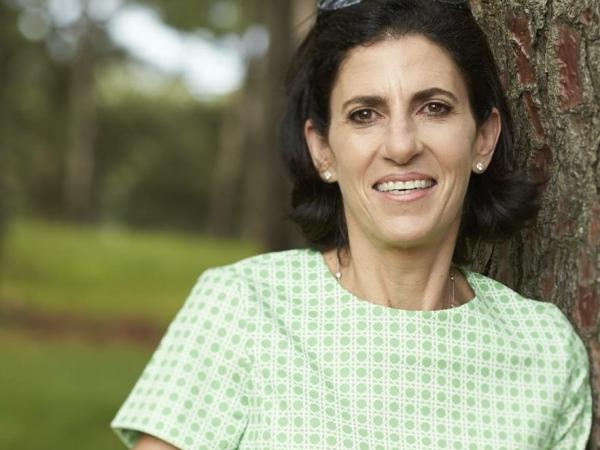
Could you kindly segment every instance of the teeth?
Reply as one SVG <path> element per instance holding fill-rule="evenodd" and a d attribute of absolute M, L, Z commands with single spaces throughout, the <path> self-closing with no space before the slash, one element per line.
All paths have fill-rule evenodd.
<path fill-rule="evenodd" d="M 410 180 L 412 181 L 401 182 L 403 181 L 381 183 L 375 186 L 376 189 L 381 192 L 398 191 L 406 190 L 423 189 L 430 187 L 434 184 L 432 180 Z"/>

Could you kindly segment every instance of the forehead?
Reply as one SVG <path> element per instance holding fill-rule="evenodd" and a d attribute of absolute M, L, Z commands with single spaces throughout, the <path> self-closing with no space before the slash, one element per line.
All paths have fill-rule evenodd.
<path fill-rule="evenodd" d="M 410 35 L 402 37 L 386 39 L 368 46 L 360 46 L 350 50 L 340 67 L 332 93 L 332 102 L 341 101 L 357 94 L 405 95 L 435 86 L 448 90 L 456 94 L 458 98 L 466 98 L 466 87 L 460 71 L 446 50 L 422 35 Z"/>

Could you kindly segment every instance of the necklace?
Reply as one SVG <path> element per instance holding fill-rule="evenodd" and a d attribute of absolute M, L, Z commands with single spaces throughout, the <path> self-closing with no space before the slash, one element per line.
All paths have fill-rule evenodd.
<path fill-rule="evenodd" d="M 454 302 L 455 300 L 455 280 L 454 275 L 450 272 L 449 276 L 452 287 L 451 290 L 452 292 L 450 304 L 450 308 L 454 308 L 456 306 Z"/>
<path fill-rule="evenodd" d="M 455 308 L 455 280 L 454 276 L 450 271 L 449 275 L 449 279 L 451 284 L 451 291 L 450 308 Z M 342 276 L 340 269 L 340 262 L 339 251 L 336 251 L 336 255 L 337 265 L 336 271 L 334 275 L 338 282 L 341 284 L 341 280 Z M 446 301 L 443 302 L 446 304 Z"/>

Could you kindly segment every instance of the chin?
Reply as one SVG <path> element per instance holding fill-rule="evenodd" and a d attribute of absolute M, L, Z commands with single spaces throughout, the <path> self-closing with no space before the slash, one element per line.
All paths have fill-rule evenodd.
<path fill-rule="evenodd" d="M 382 231 L 378 240 L 387 246 L 406 249 L 411 249 L 434 245 L 440 242 L 440 237 L 444 240 L 444 237 L 449 235 L 449 229 L 442 230 L 433 228 L 425 228 L 421 222 L 419 229 L 415 226 L 411 227 L 404 224 L 400 227 L 389 228 Z"/>
<path fill-rule="evenodd" d="M 418 233 L 393 233 L 395 234 L 383 236 L 380 240 L 385 246 L 406 249 L 413 249 L 425 246 L 432 243 L 434 241 L 432 237 L 426 233 L 422 234 Z"/>

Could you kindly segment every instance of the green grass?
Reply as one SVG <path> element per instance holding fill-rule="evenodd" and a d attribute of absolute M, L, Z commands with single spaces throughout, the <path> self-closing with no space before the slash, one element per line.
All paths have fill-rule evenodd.
<path fill-rule="evenodd" d="M 150 351 L 126 345 L 92 346 L 72 341 L 34 340 L 16 332 L 0 331 L 0 353 L 2 357 L 2 369 L 0 373 L 0 442 L 0 449 L 23 450 L 75 449 L 80 450 L 122 450 L 126 448 L 108 426 L 150 357 Z"/>
<path fill-rule="evenodd" d="M 162 326 L 167 324 L 180 306 L 200 273 L 208 267 L 226 264 L 256 253 L 258 248 L 250 243 L 226 241 L 166 233 L 134 232 L 122 229 L 82 227 L 43 223 L 19 222 L 11 226 L 5 243 L 3 264 L 0 271 L 0 299 L 19 302 L 37 310 L 54 313 L 66 312 L 108 321 L 124 317 L 133 317 L 151 320 Z M 84 450 L 121 450 L 125 448 L 110 429 L 109 424 L 149 360 L 152 350 L 133 346 L 127 343 L 94 345 L 69 338 L 42 338 L 0 328 L 0 354 L 3 358 L 0 375 L 0 449 L 23 450 L 71 449 Z"/>
<path fill-rule="evenodd" d="M 198 276 L 205 268 L 226 264 L 257 253 L 257 246 L 247 242 L 222 241 L 209 237 L 197 237 L 159 232 L 135 232 L 117 228 L 76 227 L 59 224 L 17 222 L 9 228 L 5 249 L 4 263 L 0 275 L 0 299 L 22 302 L 26 305 L 45 311 L 79 313 L 90 316 L 104 318 L 134 316 L 156 321 L 163 324 L 170 320 L 189 292 Z"/>

